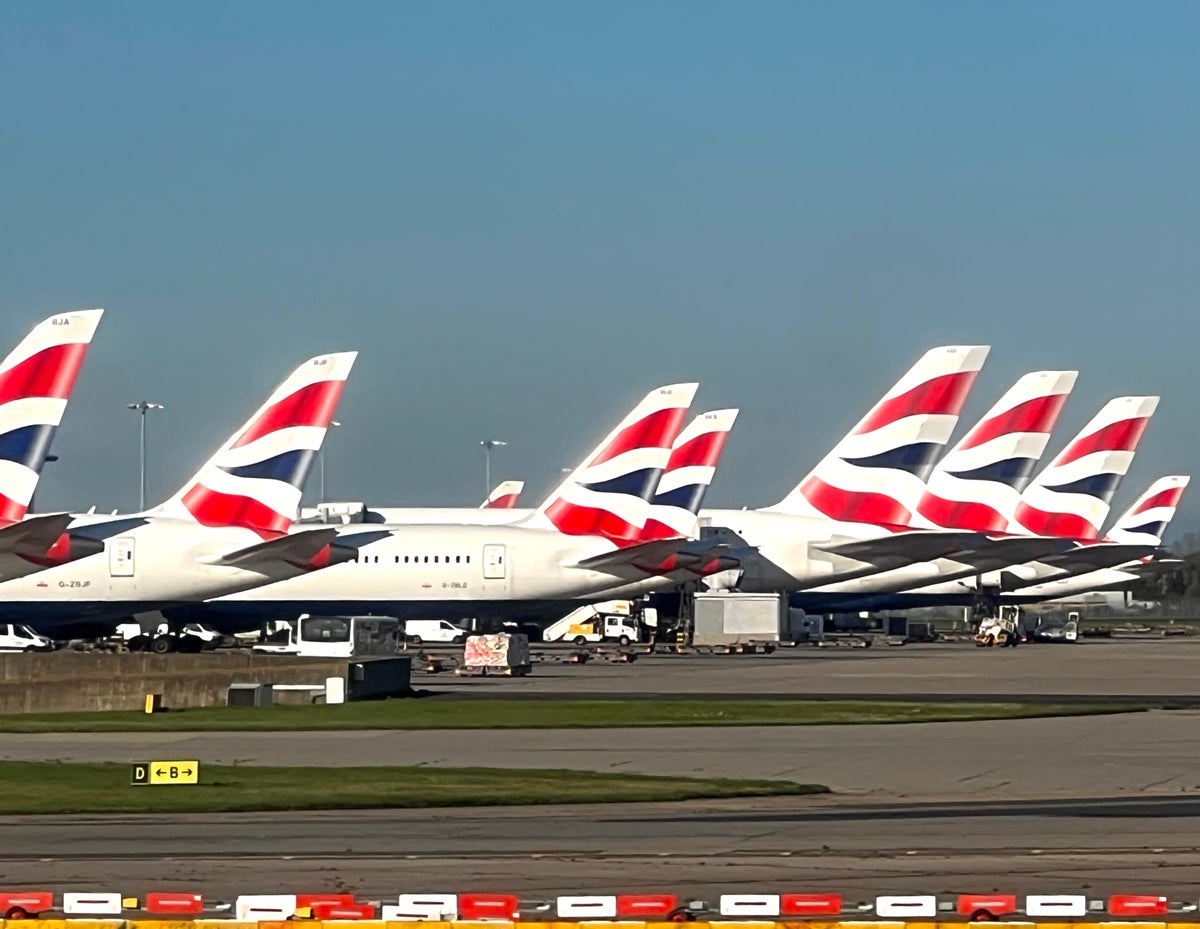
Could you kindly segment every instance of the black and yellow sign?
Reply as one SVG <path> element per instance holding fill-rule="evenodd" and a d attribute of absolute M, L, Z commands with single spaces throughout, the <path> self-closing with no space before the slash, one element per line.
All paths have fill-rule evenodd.
<path fill-rule="evenodd" d="M 172 761 L 152 761 L 131 763 L 131 785 L 198 784 L 199 762 L 194 760 L 176 760 Z"/>

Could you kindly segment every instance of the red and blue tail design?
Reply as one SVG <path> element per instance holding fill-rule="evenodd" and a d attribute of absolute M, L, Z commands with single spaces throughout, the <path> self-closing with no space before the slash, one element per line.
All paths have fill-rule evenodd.
<path fill-rule="evenodd" d="M 527 521 L 527 525 L 552 528 L 568 536 L 595 535 L 619 545 L 635 544 L 639 540 L 649 515 L 651 498 L 667 465 L 673 445 L 698 386 L 695 382 L 662 387 L 650 392 L 563 483 L 557 488 Z"/>
<path fill-rule="evenodd" d="M 930 349 L 790 494 L 766 511 L 822 517 L 841 522 L 855 522 L 898 527 L 907 526 L 923 492 L 924 483 L 951 434 L 970 389 L 988 354 L 987 346 L 948 346 Z"/>
<path fill-rule="evenodd" d="M 55 432 L 61 421 L 90 344 L 103 314 L 101 308 L 57 314 L 39 323 L 0 364 L 0 525 L 22 520 L 28 510 Z"/>
<path fill-rule="evenodd" d="M 1114 524 L 1106 537 L 1107 541 L 1125 544 L 1135 544 L 1160 545 L 1167 528 L 1174 517 L 1182 497 L 1190 481 L 1188 476 L 1166 476 L 1155 481 Z"/>
<path fill-rule="evenodd" d="M 264 405 L 236 432 L 181 490 L 161 508 L 162 515 L 188 519 L 206 526 L 247 528 L 266 538 L 285 532 L 297 516 L 302 489 L 314 457 L 321 447 L 357 353 L 351 352 L 318 356 L 300 365 L 272 394 Z"/>
<path fill-rule="evenodd" d="M 679 435 L 675 441 L 665 470 L 662 474 L 651 502 L 650 513 L 641 537 L 643 541 L 672 538 L 693 538 L 699 535 L 698 514 L 714 477 L 725 443 L 738 415 L 737 408 L 703 413 L 696 417 Z"/>
<path fill-rule="evenodd" d="M 490 493 L 485 501 L 481 504 L 480 509 L 510 509 L 515 508 L 524 486 L 524 481 L 506 480 L 497 485 Z"/>
<path fill-rule="evenodd" d="M 1108 515 L 1112 499 L 1121 479 L 1127 472 L 1140 439 L 1158 404 L 1158 397 L 1121 397 L 1109 402 L 1025 490 L 1008 529 L 1009 533 L 1086 540 L 1094 540 Z"/>
<path fill-rule="evenodd" d="M 1077 371 L 1039 371 L 1023 375 L 984 416 L 939 462 L 928 480 L 913 521 L 913 526 L 1001 533 L 1006 532 L 1023 492 L 1046 448 L 1052 430 L 1075 383 Z"/>

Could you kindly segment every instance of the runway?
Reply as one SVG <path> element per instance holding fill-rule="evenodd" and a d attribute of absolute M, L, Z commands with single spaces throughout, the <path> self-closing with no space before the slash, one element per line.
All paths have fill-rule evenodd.
<path fill-rule="evenodd" d="M 851 899 L 889 892 L 1147 892 L 1193 897 L 1199 863 L 1200 797 L 1106 801 L 903 805 L 807 799 L 549 808 L 170 816 L 7 817 L 0 820 L 6 839 L 0 865 L 10 886 L 53 884 L 59 890 L 114 887 L 131 894 L 153 889 L 195 890 L 222 900 L 241 892 L 345 888 L 373 900 L 403 892 L 514 891 L 530 899 L 559 893 L 668 890 L 711 901 L 722 891 L 841 890 Z"/>
<path fill-rule="evenodd" d="M 128 761 L 157 757 L 194 758 L 210 764 L 279 765 L 413 765 L 567 769 L 666 775 L 777 779 L 826 784 L 839 793 L 889 799 L 1037 799 L 1185 793 L 1200 790 L 1200 709 L 1112 715 L 946 723 L 769 727 L 291 732 L 7 734 L 0 743 L 1 760 Z"/>

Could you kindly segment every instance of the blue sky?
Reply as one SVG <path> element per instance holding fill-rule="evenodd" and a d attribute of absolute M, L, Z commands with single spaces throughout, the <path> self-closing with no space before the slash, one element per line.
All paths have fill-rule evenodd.
<path fill-rule="evenodd" d="M 662 3 L 65 3 L 10 5 L 0 15 L 0 102 L 3 106 L 0 344 L 10 345 L 41 316 L 76 305 L 108 308 L 38 500 L 42 507 L 136 504 L 136 419 L 123 405 L 146 396 L 168 407 L 151 422 L 151 497 L 169 494 L 295 363 L 322 350 L 361 350 L 326 457 L 331 496 L 399 504 L 473 504 L 483 492 L 481 437 L 502 437 L 492 474 L 526 478 L 531 504 L 646 389 L 663 382 L 700 379 L 699 407 L 744 409 L 710 500 L 719 505 L 766 505 L 781 497 L 915 357 L 934 343 L 990 343 L 994 349 L 967 412 L 976 415 L 1024 370 L 1076 366 L 1082 373 L 1053 450 L 1110 395 L 1160 392 L 1164 399 L 1117 506 L 1158 474 L 1189 471 L 1200 452 L 1193 408 L 1200 264 L 1198 5 L 1179 3 Z M 1180 528 L 1200 528 L 1200 492 L 1192 495 Z"/>

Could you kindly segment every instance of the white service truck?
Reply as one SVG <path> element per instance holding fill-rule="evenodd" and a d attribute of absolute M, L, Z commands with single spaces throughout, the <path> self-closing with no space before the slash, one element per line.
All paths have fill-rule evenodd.
<path fill-rule="evenodd" d="M 615 600 L 580 607 L 547 628 L 543 633 L 543 642 L 570 642 L 579 646 L 604 642 L 614 642 L 623 646 L 649 639 L 657 623 L 657 614 L 653 608 L 642 606 L 639 601 Z"/>
<path fill-rule="evenodd" d="M 37 633 L 27 626 L 18 624 L 0 624 L 0 652 L 45 652 L 55 650 L 52 640 L 45 636 Z"/>

